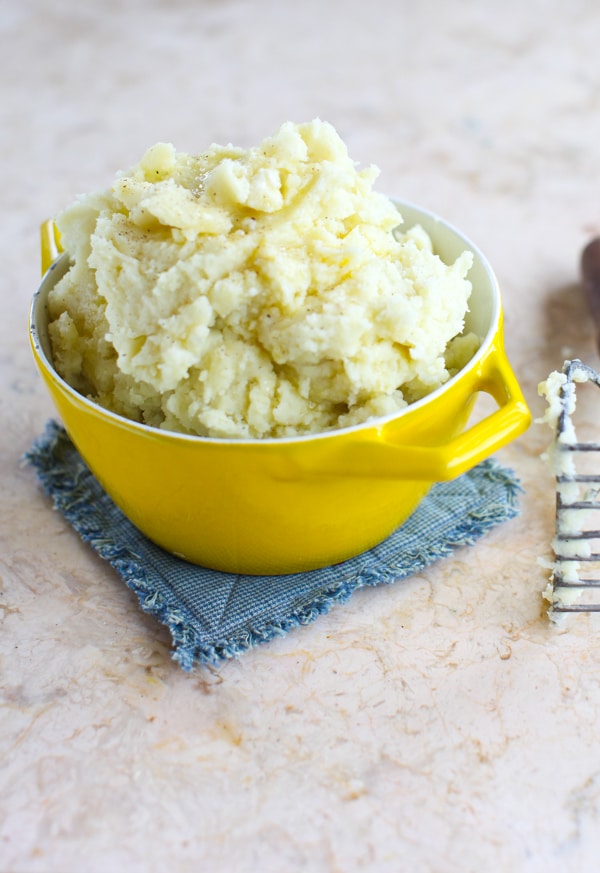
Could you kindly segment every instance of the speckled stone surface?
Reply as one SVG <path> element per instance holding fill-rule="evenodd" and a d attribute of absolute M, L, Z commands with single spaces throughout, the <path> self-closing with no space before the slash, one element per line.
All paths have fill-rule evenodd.
<path fill-rule="evenodd" d="M 536 559 L 549 556 L 554 520 L 554 481 L 541 457 L 551 434 L 538 424 L 497 456 L 520 475 L 524 488 L 522 515 L 406 583 L 357 593 L 346 606 L 217 670 L 185 674 L 170 658 L 168 633 L 137 608 L 134 597 L 51 509 L 32 471 L 19 460 L 53 411 L 34 367 L 27 341 L 27 309 L 39 279 L 38 224 L 82 192 L 102 187 L 159 139 L 193 152 L 215 141 L 250 146 L 286 121 L 322 117 L 336 126 L 357 162 L 380 166 L 379 189 L 432 209 L 456 224 L 482 248 L 496 269 L 503 292 L 508 353 L 536 417 L 543 413 L 536 384 L 571 355 L 599 368 L 591 323 L 578 282 L 578 257 L 585 242 L 600 230 L 600 64 L 598 52 L 600 9 L 595 2 L 410 2 L 186 0 L 91 4 L 8 0 L 0 10 L 0 41 L 3 65 L 0 107 L 2 255 L 0 506 L 0 872 L 5 873 L 197 873 L 294 873 L 536 871 L 596 871 L 600 854 L 600 617 L 581 617 L 553 627 L 540 597 L 548 579 Z M 582 397 L 578 415 L 582 434 L 599 435 L 600 398 Z"/>

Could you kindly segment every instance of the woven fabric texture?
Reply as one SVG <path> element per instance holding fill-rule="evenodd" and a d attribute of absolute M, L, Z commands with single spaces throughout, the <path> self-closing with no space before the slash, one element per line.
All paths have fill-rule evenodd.
<path fill-rule="evenodd" d="M 458 547 L 472 544 L 489 529 L 517 515 L 520 484 L 512 472 L 491 458 L 454 481 L 436 484 L 411 517 L 384 542 L 357 557 L 328 568 L 283 576 L 255 576 L 230 574 L 195 566 L 171 555 L 152 543 L 125 518 L 88 469 L 62 427 L 51 420 L 25 457 L 36 470 L 41 483 L 55 505 L 84 541 L 112 566 L 118 575 L 136 594 L 142 609 L 169 627 L 173 642 L 173 656 L 186 671 L 200 664 L 216 664 L 308 623 L 347 600 L 358 588 L 398 582 L 453 552 Z"/>

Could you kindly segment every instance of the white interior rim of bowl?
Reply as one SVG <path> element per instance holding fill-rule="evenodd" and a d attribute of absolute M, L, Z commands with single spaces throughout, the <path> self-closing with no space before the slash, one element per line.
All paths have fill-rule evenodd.
<path fill-rule="evenodd" d="M 58 280 L 66 270 L 60 270 L 68 261 L 68 253 L 64 253 L 50 266 L 33 298 L 30 310 L 29 330 L 32 342 L 41 361 L 51 376 L 61 387 L 63 391 L 94 412 L 110 419 L 122 427 L 132 428 L 153 436 L 167 437 L 194 442 L 240 445 L 277 445 L 333 438 L 373 428 L 383 428 L 390 422 L 402 417 L 436 400 L 478 363 L 487 353 L 498 328 L 501 309 L 500 291 L 496 277 L 487 259 L 476 245 L 455 227 L 437 215 L 407 201 L 392 200 L 399 208 L 405 206 L 442 225 L 462 240 L 466 250 L 470 250 L 483 267 L 494 290 L 493 313 L 485 336 L 482 340 L 479 348 L 467 364 L 446 382 L 430 393 L 396 412 L 347 427 L 295 436 L 256 438 L 221 438 L 189 434 L 154 427 L 126 418 L 103 407 L 78 392 L 63 379 L 45 353 L 38 328 L 37 317 L 39 307 L 44 304 L 52 284 L 49 280 L 51 272 L 56 271 Z"/>

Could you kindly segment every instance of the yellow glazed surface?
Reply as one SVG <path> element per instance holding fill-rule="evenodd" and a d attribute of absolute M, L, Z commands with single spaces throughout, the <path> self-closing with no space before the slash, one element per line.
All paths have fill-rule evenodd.
<path fill-rule="evenodd" d="M 436 250 L 444 260 L 455 259 L 466 247 L 474 252 L 473 291 L 467 326 L 481 337 L 481 349 L 464 369 L 441 388 L 396 415 L 322 435 L 268 440 L 230 440 L 188 436 L 150 428 L 109 413 L 72 390 L 52 369 L 47 334 L 46 298 L 49 290 L 69 266 L 67 254 L 54 261 L 59 251 L 51 222 L 42 228 L 42 265 L 45 276 L 31 306 L 30 337 L 35 360 L 69 435 L 100 482 L 126 515 L 153 541 L 193 562 L 229 572 L 282 574 L 325 566 L 353 556 L 383 540 L 410 515 L 434 482 L 461 475 L 526 430 L 531 417 L 504 351 L 500 299 L 496 280 L 484 256 L 459 232 L 432 215 L 409 204 L 398 203 L 407 227 L 419 222 L 432 237 Z M 491 395 L 499 406 L 490 416 L 465 430 L 475 398 L 480 390 Z"/>

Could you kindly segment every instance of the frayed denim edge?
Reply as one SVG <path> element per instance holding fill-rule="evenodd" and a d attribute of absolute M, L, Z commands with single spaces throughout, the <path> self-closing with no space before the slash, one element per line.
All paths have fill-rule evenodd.
<path fill-rule="evenodd" d="M 45 492 L 52 499 L 54 507 L 61 513 L 85 543 L 89 544 L 100 557 L 108 562 L 137 597 L 140 607 L 169 628 L 175 649 L 173 656 L 185 670 L 191 670 L 195 660 L 202 662 L 214 664 L 219 660 L 212 652 L 212 647 L 204 647 L 198 644 L 196 632 L 189 626 L 193 618 L 181 605 L 169 604 L 161 593 L 150 585 L 139 555 L 130 549 L 120 545 L 95 524 L 90 505 L 91 496 L 85 479 L 92 475 L 82 462 L 80 471 L 69 475 L 57 460 L 57 447 L 62 442 L 70 443 L 67 432 L 53 420 L 47 423 L 43 433 L 23 456 L 24 461 L 34 467 Z M 106 501 L 111 499 L 105 494 Z"/>
<path fill-rule="evenodd" d="M 423 570 L 427 566 L 452 554 L 456 548 L 472 544 L 491 528 L 518 515 L 518 494 L 523 490 L 513 472 L 490 458 L 479 464 L 477 469 L 488 478 L 506 487 L 506 503 L 499 503 L 482 516 L 472 513 L 463 518 L 447 535 L 447 540 L 434 549 L 416 554 L 409 558 L 404 554 L 401 566 L 389 566 L 383 570 L 370 570 L 342 581 L 316 595 L 312 603 L 294 611 L 285 619 L 265 622 L 249 629 L 237 638 L 219 640 L 209 645 L 201 642 L 191 624 L 194 620 L 184 607 L 169 605 L 162 594 L 150 586 L 139 555 L 117 543 L 91 522 L 90 513 L 86 513 L 86 486 L 56 467 L 55 448 L 60 441 L 69 439 L 63 427 L 51 420 L 23 459 L 35 468 L 45 492 L 52 498 L 54 505 L 87 543 L 114 568 L 120 577 L 135 594 L 143 611 L 150 614 L 169 629 L 174 647 L 172 656 L 186 672 L 191 671 L 196 664 L 215 666 L 222 662 L 239 657 L 253 647 L 285 635 L 295 628 L 309 624 L 330 611 L 333 606 L 346 602 L 355 591 L 361 588 L 392 583 Z"/>
<path fill-rule="evenodd" d="M 499 503 L 481 515 L 470 513 L 448 532 L 446 542 L 440 542 L 437 548 L 411 555 L 404 552 L 400 565 L 390 565 L 384 569 L 369 569 L 320 592 L 310 605 L 294 611 L 284 621 L 266 622 L 259 628 L 251 628 L 245 640 L 220 644 L 213 649 L 214 655 L 219 659 L 236 657 L 255 645 L 285 634 L 296 627 L 309 624 L 322 615 L 328 613 L 333 606 L 346 602 L 355 591 L 365 587 L 373 587 L 383 584 L 392 584 L 402 579 L 416 574 L 435 562 L 451 555 L 459 547 L 471 545 L 492 528 L 519 515 L 518 496 L 523 489 L 511 470 L 503 467 L 491 458 L 479 463 L 478 468 L 485 476 L 506 487 L 506 503 Z"/>

